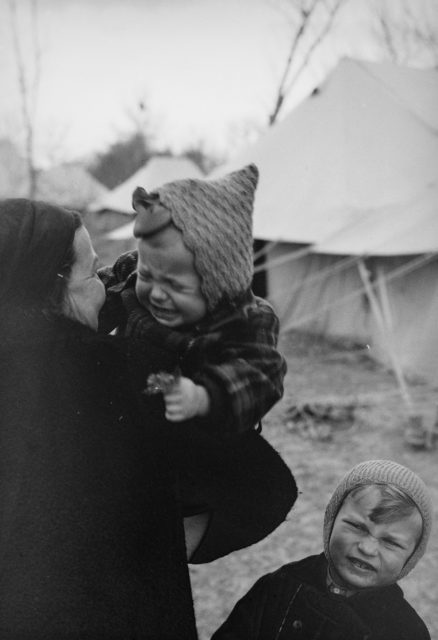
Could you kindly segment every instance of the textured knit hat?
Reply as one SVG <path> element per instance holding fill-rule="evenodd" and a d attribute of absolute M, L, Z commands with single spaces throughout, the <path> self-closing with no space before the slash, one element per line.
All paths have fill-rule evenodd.
<path fill-rule="evenodd" d="M 414 552 L 406 563 L 398 579 L 407 575 L 417 563 L 424 554 L 431 531 L 433 514 L 431 499 L 425 484 L 413 471 L 391 460 L 369 460 L 358 464 L 349 471 L 343 478 L 330 499 L 325 512 L 323 537 L 325 555 L 329 560 L 329 542 L 334 522 L 338 512 L 346 496 L 357 486 L 368 484 L 389 484 L 396 487 L 412 499 L 420 512 L 423 522 L 422 536 Z"/>
<path fill-rule="evenodd" d="M 250 287 L 253 274 L 253 251 L 252 218 L 254 198 L 258 180 L 258 169 L 253 163 L 241 169 L 216 180 L 189 179 L 179 180 L 167 183 L 149 194 L 140 186 L 133 192 L 133 206 L 138 214 L 134 229 L 135 236 L 146 238 L 159 232 L 171 223 L 182 233 L 184 244 L 194 254 L 195 267 L 201 279 L 201 289 L 210 312 L 223 299 L 234 300 Z"/>

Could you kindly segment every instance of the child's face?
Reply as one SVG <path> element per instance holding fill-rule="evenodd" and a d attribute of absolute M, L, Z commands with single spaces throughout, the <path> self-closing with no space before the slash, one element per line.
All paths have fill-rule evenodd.
<path fill-rule="evenodd" d="M 140 302 L 160 324 L 173 328 L 197 323 L 206 315 L 207 309 L 206 302 L 201 291 L 201 281 L 195 269 L 193 255 L 185 246 L 182 240 L 182 234 L 172 226 L 155 236 L 145 239 L 138 239 L 138 256 L 136 294 Z"/>
<path fill-rule="evenodd" d="M 332 577 L 339 585 L 354 591 L 370 588 L 380 587 L 396 582 L 406 562 L 414 551 L 422 529 L 422 520 L 419 512 L 416 508 L 409 516 L 401 518 L 393 522 L 374 523 L 369 516 L 373 509 L 380 501 L 380 493 L 376 487 L 371 486 L 364 488 L 353 496 L 347 496 L 342 505 L 335 520 L 329 543 Z"/>

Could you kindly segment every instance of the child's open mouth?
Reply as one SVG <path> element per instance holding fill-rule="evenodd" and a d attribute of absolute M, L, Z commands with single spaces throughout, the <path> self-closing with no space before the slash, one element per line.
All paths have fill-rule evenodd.
<path fill-rule="evenodd" d="M 175 311 L 173 310 L 160 307 L 157 307 L 151 304 L 150 309 L 150 310 L 152 314 L 156 319 L 161 320 L 172 320 L 175 316 Z"/>
<path fill-rule="evenodd" d="M 368 563 L 353 557 L 349 557 L 348 559 L 351 564 L 357 569 L 360 571 L 369 571 L 376 572 L 376 570 L 373 566 Z"/>

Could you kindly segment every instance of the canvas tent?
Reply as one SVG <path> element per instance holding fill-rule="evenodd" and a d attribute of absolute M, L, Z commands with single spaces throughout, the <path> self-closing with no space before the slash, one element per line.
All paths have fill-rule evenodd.
<path fill-rule="evenodd" d="M 269 297 L 279 313 L 283 330 L 298 328 L 335 337 L 344 337 L 370 345 L 371 355 L 393 367 L 403 383 L 404 374 L 415 374 L 438 384 L 438 76 L 437 71 L 403 68 L 387 63 L 380 64 L 343 59 L 321 86 L 254 144 L 237 155 L 213 175 L 221 174 L 255 161 L 261 172 L 255 202 L 254 237 L 267 241 L 266 267 Z"/>
<path fill-rule="evenodd" d="M 69 207 L 80 210 L 86 209 L 90 202 L 94 201 L 98 197 L 103 197 L 107 192 L 107 188 L 103 185 L 90 174 L 85 167 L 78 163 L 67 163 L 43 171 L 38 175 L 37 192 L 36 198 L 56 203 L 59 205 Z"/>
<path fill-rule="evenodd" d="M 182 157 L 159 156 L 155 156 L 118 187 L 110 191 L 90 206 L 90 211 L 115 211 L 132 216 L 133 212 L 131 203 L 133 190 L 138 186 L 142 186 L 148 190 L 150 190 L 167 182 L 184 178 L 197 178 L 202 176 L 202 172 L 190 159 Z"/>
<path fill-rule="evenodd" d="M 71 207 L 82 211 L 95 199 L 103 197 L 107 191 L 106 187 L 97 181 L 80 162 L 69 162 L 44 169 L 38 169 L 37 174 L 35 199 L 45 200 L 61 206 Z M 29 196 L 29 181 L 27 163 L 13 143 L 7 139 L 0 139 L 0 198 L 20 198 Z"/>

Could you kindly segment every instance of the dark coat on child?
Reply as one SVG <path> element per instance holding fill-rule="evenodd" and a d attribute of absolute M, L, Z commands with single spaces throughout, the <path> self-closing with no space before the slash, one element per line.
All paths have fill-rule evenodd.
<path fill-rule="evenodd" d="M 106 332 L 117 328 L 118 333 L 164 346 L 175 355 L 178 368 L 182 373 L 208 389 L 212 408 L 207 416 L 176 425 L 173 443 L 180 464 L 179 489 L 185 515 L 206 511 L 210 513 L 209 525 L 200 545 L 190 559 L 191 563 L 210 562 L 235 550 L 258 542 L 282 523 L 296 500 L 297 489 L 294 477 L 279 455 L 254 428 L 261 418 L 283 393 L 283 380 L 286 369 L 284 358 L 277 352 L 278 320 L 270 305 L 247 292 L 236 305 L 220 307 L 197 326 L 172 330 L 159 324 L 138 302 L 135 292 L 137 251 L 121 255 L 114 266 L 98 270 L 107 290 L 107 300 L 100 314 L 100 330 Z"/>
<path fill-rule="evenodd" d="M 144 399 L 142 406 L 132 382 L 137 374 L 134 359 L 125 357 L 130 345 L 115 337 L 99 337 L 84 326 L 65 319 L 49 321 L 41 313 L 19 310 L 7 320 L 0 315 L 2 342 L 0 346 L 0 637 L 4 640 L 119 640 L 196 639 L 196 632 L 180 510 L 175 497 L 175 469 L 166 435 L 167 424 L 157 398 Z M 141 362 L 142 378 L 169 358 L 163 350 L 145 346 Z"/>
<path fill-rule="evenodd" d="M 178 361 L 182 374 L 208 390 L 210 401 L 210 410 L 207 416 L 199 420 L 208 430 L 226 432 L 241 432 L 254 428 L 260 420 L 283 395 L 283 382 L 286 371 L 285 360 L 276 348 L 279 330 L 279 321 L 271 305 L 248 290 L 236 300 L 221 304 L 195 326 L 187 326 L 173 330 L 159 324 L 138 301 L 135 292 L 137 252 L 133 251 L 120 256 L 113 266 L 100 269 L 99 274 L 107 289 L 107 300 L 100 314 L 100 328 L 104 331 L 110 331 L 117 327 L 119 333 L 140 339 L 146 338 L 173 349 L 178 355 Z"/>
<path fill-rule="evenodd" d="M 430 636 L 424 623 L 415 611 L 404 598 L 402 590 L 397 584 L 358 593 L 348 598 L 331 594 L 326 587 L 327 563 L 324 554 L 306 557 L 302 560 L 285 565 L 276 571 L 260 578 L 245 596 L 238 602 L 228 618 L 212 637 L 212 640 L 430 640 Z"/>

